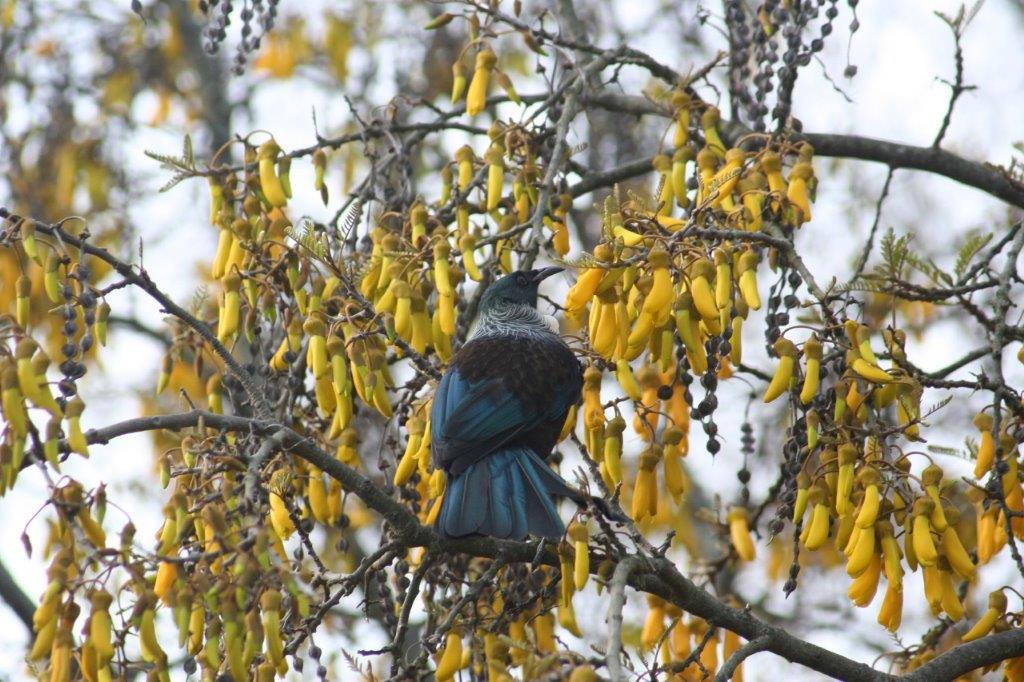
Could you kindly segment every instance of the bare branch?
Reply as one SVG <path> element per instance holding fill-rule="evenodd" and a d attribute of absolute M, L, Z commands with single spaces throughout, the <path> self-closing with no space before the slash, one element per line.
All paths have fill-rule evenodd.
<path fill-rule="evenodd" d="M 633 571 L 639 568 L 642 562 L 639 558 L 634 556 L 626 558 L 619 562 L 614 571 L 609 587 L 609 601 L 607 621 L 609 629 L 608 639 L 606 647 L 606 660 L 611 682 L 624 682 L 627 678 L 622 669 L 621 655 L 622 647 L 622 638 L 623 610 L 625 603 L 625 591 L 626 585 Z"/>
<path fill-rule="evenodd" d="M 855 159 L 884 163 L 894 169 L 910 169 L 932 173 L 980 190 L 1016 207 L 1024 209 L 1024 186 L 1010 177 L 1002 169 L 983 162 L 974 162 L 939 148 L 915 146 L 861 136 L 821 133 L 795 133 L 789 138 L 793 142 L 806 141 L 813 146 L 816 156 Z M 579 196 L 650 171 L 653 156 L 587 176 L 570 188 L 572 196 Z M 601 93 L 588 98 L 588 103 L 620 111 L 643 115 L 670 116 L 670 112 L 643 98 L 615 94 Z M 722 121 L 723 138 L 733 145 L 753 132 L 736 122 Z M 743 143 L 755 148 L 763 138 L 750 138 Z"/>
<path fill-rule="evenodd" d="M 949 102 L 939 129 L 933 141 L 932 146 L 938 148 L 947 132 L 957 101 L 964 92 L 975 88 L 964 84 L 964 54 L 961 40 L 965 29 L 974 15 L 974 11 L 968 16 L 964 14 L 962 7 L 958 17 L 954 20 L 939 12 L 935 13 L 949 26 L 954 38 L 954 58 L 955 72 L 953 82 L 947 83 L 951 91 Z"/>
<path fill-rule="evenodd" d="M 734 652 L 723 664 L 715 676 L 715 682 L 728 682 L 738 667 L 745 659 L 758 652 L 765 651 L 770 643 L 770 638 L 763 636 L 746 643 Z"/>
<path fill-rule="evenodd" d="M 8 605 L 18 619 L 27 629 L 30 634 L 34 632 L 33 617 L 36 607 L 35 601 L 24 592 L 4 563 L 0 561 L 0 599 Z"/>
<path fill-rule="evenodd" d="M 871 254 L 878 229 L 881 223 L 881 219 L 884 202 L 888 196 L 895 169 L 890 166 L 878 198 L 876 202 L 874 219 L 863 248 L 854 268 L 854 273 L 849 280 L 851 282 L 859 278 L 863 273 Z"/>

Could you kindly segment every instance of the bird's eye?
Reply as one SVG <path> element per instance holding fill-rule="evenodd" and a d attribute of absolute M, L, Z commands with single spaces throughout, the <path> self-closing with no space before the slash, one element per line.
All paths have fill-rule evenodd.
<path fill-rule="evenodd" d="M 528 284 L 526 275 L 522 272 L 518 272 L 515 277 L 515 282 L 517 286 L 524 287 Z"/>

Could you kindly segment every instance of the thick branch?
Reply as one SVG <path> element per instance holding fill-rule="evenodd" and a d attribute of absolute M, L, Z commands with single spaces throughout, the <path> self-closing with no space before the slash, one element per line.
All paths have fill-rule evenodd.
<path fill-rule="evenodd" d="M 816 156 L 855 159 L 883 163 L 894 169 L 903 168 L 933 173 L 980 190 L 1019 208 L 1024 208 L 1024 185 L 1009 178 L 1003 170 L 983 162 L 970 161 L 950 152 L 934 147 L 921 147 L 861 136 L 823 133 L 800 133 L 791 135 L 791 142 L 806 141 L 814 147 Z M 652 157 L 626 163 L 618 167 L 588 175 L 569 189 L 572 196 L 579 196 L 650 171 Z M 612 110 L 641 115 L 671 116 L 671 112 L 644 98 L 610 93 L 601 93 L 588 97 L 587 103 Z M 734 144 L 753 132 L 739 123 L 723 121 L 721 125 L 723 136 L 728 143 Z M 764 137 L 744 139 L 744 146 L 755 146 L 764 143 Z"/>
<path fill-rule="evenodd" d="M 33 616 L 36 604 L 22 589 L 4 564 L 0 561 L 0 599 L 8 605 L 22 624 L 27 628 L 30 634 L 33 632 Z"/>
<path fill-rule="evenodd" d="M 1019 655 L 1024 646 L 1024 630 L 1014 629 L 985 637 L 953 648 L 902 678 L 910 682 L 933 682 L 937 680 L 953 680 L 967 673 Z"/>
<path fill-rule="evenodd" d="M 156 342 L 166 349 L 171 346 L 171 341 L 169 337 L 158 330 L 150 327 L 133 317 L 127 317 L 115 315 L 111 315 L 108 320 L 109 327 L 121 327 L 142 335 Z"/>
<path fill-rule="evenodd" d="M 203 113 L 200 118 L 208 131 L 207 147 L 212 155 L 230 139 L 231 116 L 234 108 L 228 99 L 225 74 L 225 66 L 222 59 L 208 54 L 203 48 L 202 39 L 202 30 L 187 2 L 180 0 L 171 4 L 171 10 L 180 28 L 179 32 L 185 48 L 182 52 L 184 58 L 194 70 L 198 83 L 198 91 L 203 107 Z"/>
<path fill-rule="evenodd" d="M 794 136 L 794 141 L 805 140 L 814 147 L 816 155 L 856 159 L 884 163 L 894 168 L 905 168 L 933 173 L 980 190 L 1019 208 L 1024 208 L 1024 186 L 1008 177 L 1003 170 L 986 163 L 970 161 L 950 152 L 935 147 L 921 147 L 854 135 L 808 133 Z"/>
<path fill-rule="evenodd" d="M 309 438 L 304 438 L 290 429 L 268 420 L 250 419 L 245 417 L 217 414 L 200 410 L 169 415 L 134 418 L 99 429 L 91 429 L 85 434 L 89 444 L 104 444 L 117 437 L 128 434 L 162 429 L 176 431 L 194 427 L 202 420 L 206 426 L 230 431 L 245 431 L 254 430 L 257 434 L 268 437 L 276 434 L 286 450 L 313 464 L 341 483 L 344 489 L 355 494 L 369 506 L 385 517 L 410 546 L 426 546 L 436 542 L 436 536 L 431 529 L 421 525 L 409 509 L 392 498 L 370 480 L 319 448 Z"/>
<path fill-rule="evenodd" d="M 90 444 L 102 444 L 121 435 L 160 429 L 181 430 L 194 427 L 201 421 L 208 427 L 233 431 L 254 431 L 261 436 L 279 433 L 287 451 L 313 464 L 334 478 L 371 508 L 384 516 L 393 530 L 396 540 L 407 547 L 426 547 L 434 557 L 457 553 L 509 562 L 539 562 L 554 567 L 559 566 L 557 553 L 548 547 L 537 557 L 537 543 L 499 540 L 484 537 L 443 541 L 432 528 L 422 525 L 411 510 L 388 495 L 372 481 L 288 428 L 267 421 L 195 410 L 183 413 L 131 419 L 85 433 Z M 760 620 L 748 612 L 725 604 L 681 574 L 672 562 L 660 556 L 613 557 L 625 563 L 633 560 L 625 584 L 641 591 L 658 596 L 716 627 L 724 627 L 750 641 L 767 640 L 764 650 L 826 675 L 855 682 L 900 679 L 794 636 L 785 630 Z M 910 679 L 951 679 L 966 671 L 1001 660 L 1024 655 L 1024 630 L 1018 629 L 958 646 L 917 671 Z M 594 572 L 601 561 L 594 561 Z"/>

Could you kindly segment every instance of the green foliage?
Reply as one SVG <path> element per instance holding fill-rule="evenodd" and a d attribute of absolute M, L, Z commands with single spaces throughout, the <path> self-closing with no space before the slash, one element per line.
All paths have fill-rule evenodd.
<path fill-rule="evenodd" d="M 196 166 L 191 138 L 187 133 L 183 140 L 183 148 L 180 156 L 162 154 L 148 150 L 143 151 L 145 155 L 161 163 L 161 168 L 173 172 L 172 176 L 158 191 L 162 193 L 168 191 L 184 180 L 197 176 L 201 172 Z"/>

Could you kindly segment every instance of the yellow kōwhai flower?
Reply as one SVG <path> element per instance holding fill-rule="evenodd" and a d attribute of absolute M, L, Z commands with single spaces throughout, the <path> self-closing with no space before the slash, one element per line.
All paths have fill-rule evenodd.
<path fill-rule="evenodd" d="M 807 550 L 814 550 L 823 546 L 828 537 L 829 531 L 829 512 L 826 504 L 827 496 L 820 486 L 815 486 L 809 491 L 809 502 L 812 506 L 812 517 L 810 523 L 805 526 L 805 534 L 801 537 Z"/>
<path fill-rule="evenodd" d="M 740 559 L 749 562 L 755 558 L 756 550 L 750 533 L 748 512 L 745 508 L 736 506 L 731 508 L 728 513 L 727 518 L 731 541 Z"/>
<path fill-rule="evenodd" d="M 716 106 L 710 106 L 701 114 L 701 126 L 704 133 L 706 145 L 713 151 L 715 155 L 721 159 L 725 159 L 726 146 L 719 134 L 718 125 L 721 119 L 721 112 Z"/>
<path fill-rule="evenodd" d="M 779 397 L 788 390 L 793 376 L 794 367 L 797 350 L 794 344 L 784 337 L 780 337 L 773 343 L 773 350 L 779 358 L 779 363 L 763 398 L 764 403 L 770 403 Z"/>
<path fill-rule="evenodd" d="M 1007 606 L 1007 599 L 1005 595 L 1002 591 L 994 591 L 989 594 L 987 610 L 971 628 L 960 637 L 962 641 L 967 642 L 975 640 L 985 636 L 990 632 L 1005 613 Z"/>
<path fill-rule="evenodd" d="M 820 380 L 820 365 L 822 357 L 822 346 L 816 335 L 812 334 L 805 342 L 802 350 L 806 365 L 803 384 L 800 396 L 801 403 L 805 405 L 812 401 L 817 394 Z"/>
<path fill-rule="evenodd" d="M 573 576 L 574 587 L 578 591 L 584 588 L 589 578 L 590 569 L 589 550 L 588 546 L 589 534 L 586 525 L 575 521 L 568 529 L 568 534 L 573 543 L 574 553 Z"/>
<path fill-rule="evenodd" d="M 275 141 L 269 140 L 260 146 L 258 153 L 258 162 L 260 182 L 260 186 L 264 196 L 272 207 L 284 207 L 287 203 L 287 197 L 280 179 L 276 173 L 276 162 L 281 150 Z"/>
<path fill-rule="evenodd" d="M 994 461 L 996 447 L 992 431 L 994 422 L 991 415 L 981 412 L 974 417 L 973 423 L 980 433 L 980 438 L 974 471 L 974 477 L 979 480 L 990 470 Z"/>
<path fill-rule="evenodd" d="M 931 533 L 932 527 L 930 521 L 930 517 L 934 504 L 929 498 L 920 498 L 914 502 L 913 509 L 912 542 L 913 549 L 917 562 L 926 567 L 933 566 L 938 558 L 938 554 Z"/>
<path fill-rule="evenodd" d="M 800 212 L 796 219 L 796 226 L 810 221 L 812 217 L 808 192 L 808 184 L 813 178 L 813 170 L 811 164 L 806 162 L 798 162 L 791 171 L 788 179 L 787 198 Z"/>
<path fill-rule="evenodd" d="M 477 115 L 485 108 L 490 76 L 497 62 L 497 57 L 493 51 L 488 48 L 484 48 L 476 56 L 475 66 L 473 76 L 468 88 L 466 110 L 467 114 L 472 117 Z"/>

